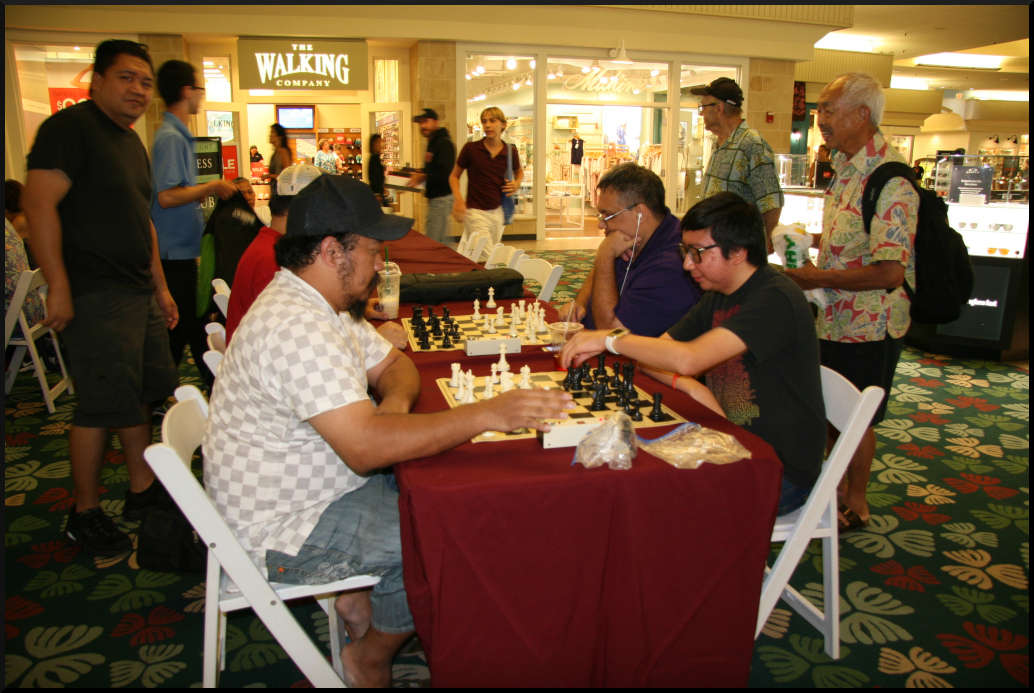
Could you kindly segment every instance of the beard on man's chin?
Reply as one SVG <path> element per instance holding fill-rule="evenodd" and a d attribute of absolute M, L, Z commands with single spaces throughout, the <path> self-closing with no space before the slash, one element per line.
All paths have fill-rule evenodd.
<path fill-rule="evenodd" d="M 357 300 L 348 307 L 348 312 L 353 318 L 357 320 L 363 317 L 370 297 L 379 284 L 379 275 L 375 275 L 371 280 L 365 292 L 365 297 Z"/>

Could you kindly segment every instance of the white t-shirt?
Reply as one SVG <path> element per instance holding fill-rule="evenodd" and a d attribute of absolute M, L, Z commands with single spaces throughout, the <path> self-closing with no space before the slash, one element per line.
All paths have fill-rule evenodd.
<path fill-rule="evenodd" d="M 280 270 L 247 311 L 227 351 L 214 385 L 208 427 L 203 441 L 204 479 L 209 496 L 257 564 L 262 566 L 267 548 L 295 555 L 329 504 L 366 483 L 341 460 L 326 440 L 307 422 L 311 417 L 367 398 L 367 372 L 387 356 L 392 346 L 364 319 L 356 320 L 346 313 L 338 314 L 314 288 L 287 269 Z"/>

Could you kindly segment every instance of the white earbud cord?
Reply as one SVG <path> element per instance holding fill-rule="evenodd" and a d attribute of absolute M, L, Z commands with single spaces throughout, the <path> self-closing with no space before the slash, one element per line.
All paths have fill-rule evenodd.
<path fill-rule="evenodd" d="M 636 257 L 635 253 L 636 249 L 636 244 L 638 241 L 639 231 L 641 219 L 641 213 L 637 215 L 637 224 L 632 247 L 632 255 L 626 268 L 626 271 L 623 278 L 621 286 L 619 289 L 619 299 L 622 294 L 632 265 Z"/>

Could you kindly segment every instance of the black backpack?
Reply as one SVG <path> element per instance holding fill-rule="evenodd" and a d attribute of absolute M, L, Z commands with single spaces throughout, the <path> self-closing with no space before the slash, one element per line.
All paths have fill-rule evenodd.
<path fill-rule="evenodd" d="M 888 162 L 877 167 L 868 180 L 862 195 L 862 217 L 866 233 L 870 233 L 870 225 L 879 196 L 884 186 L 891 178 L 902 177 L 909 181 L 919 196 L 919 208 L 914 248 L 916 275 L 916 285 L 914 289 L 905 282 L 904 287 L 911 301 L 910 316 L 916 323 L 935 324 L 949 323 L 959 318 L 962 306 L 967 303 L 973 290 L 974 276 L 967 249 L 962 236 L 949 226 L 946 203 L 933 191 L 922 187 L 916 182 L 912 168 L 901 162 Z"/>

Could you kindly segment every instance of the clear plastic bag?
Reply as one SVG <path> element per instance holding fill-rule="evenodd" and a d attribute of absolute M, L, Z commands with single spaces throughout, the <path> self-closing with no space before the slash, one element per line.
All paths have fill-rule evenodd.
<path fill-rule="evenodd" d="M 730 435 L 716 430 L 705 428 L 696 423 L 685 423 L 662 437 L 652 441 L 639 438 L 639 445 L 649 453 L 680 469 L 696 469 L 704 462 L 715 464 L 727 464 L 752 457 L 751 452 Z"/>
<path fill-rule="evenodd" d="M 611 412 L 601 425 L 584 437 L 577 446 L 574 463 L 579 463 L 588 468 L 597 467 L 606 464 L 612 469 L 621 470 L 630 469 L 637 452 L 637 440 L 630 417 L 622 412 Z"/>

